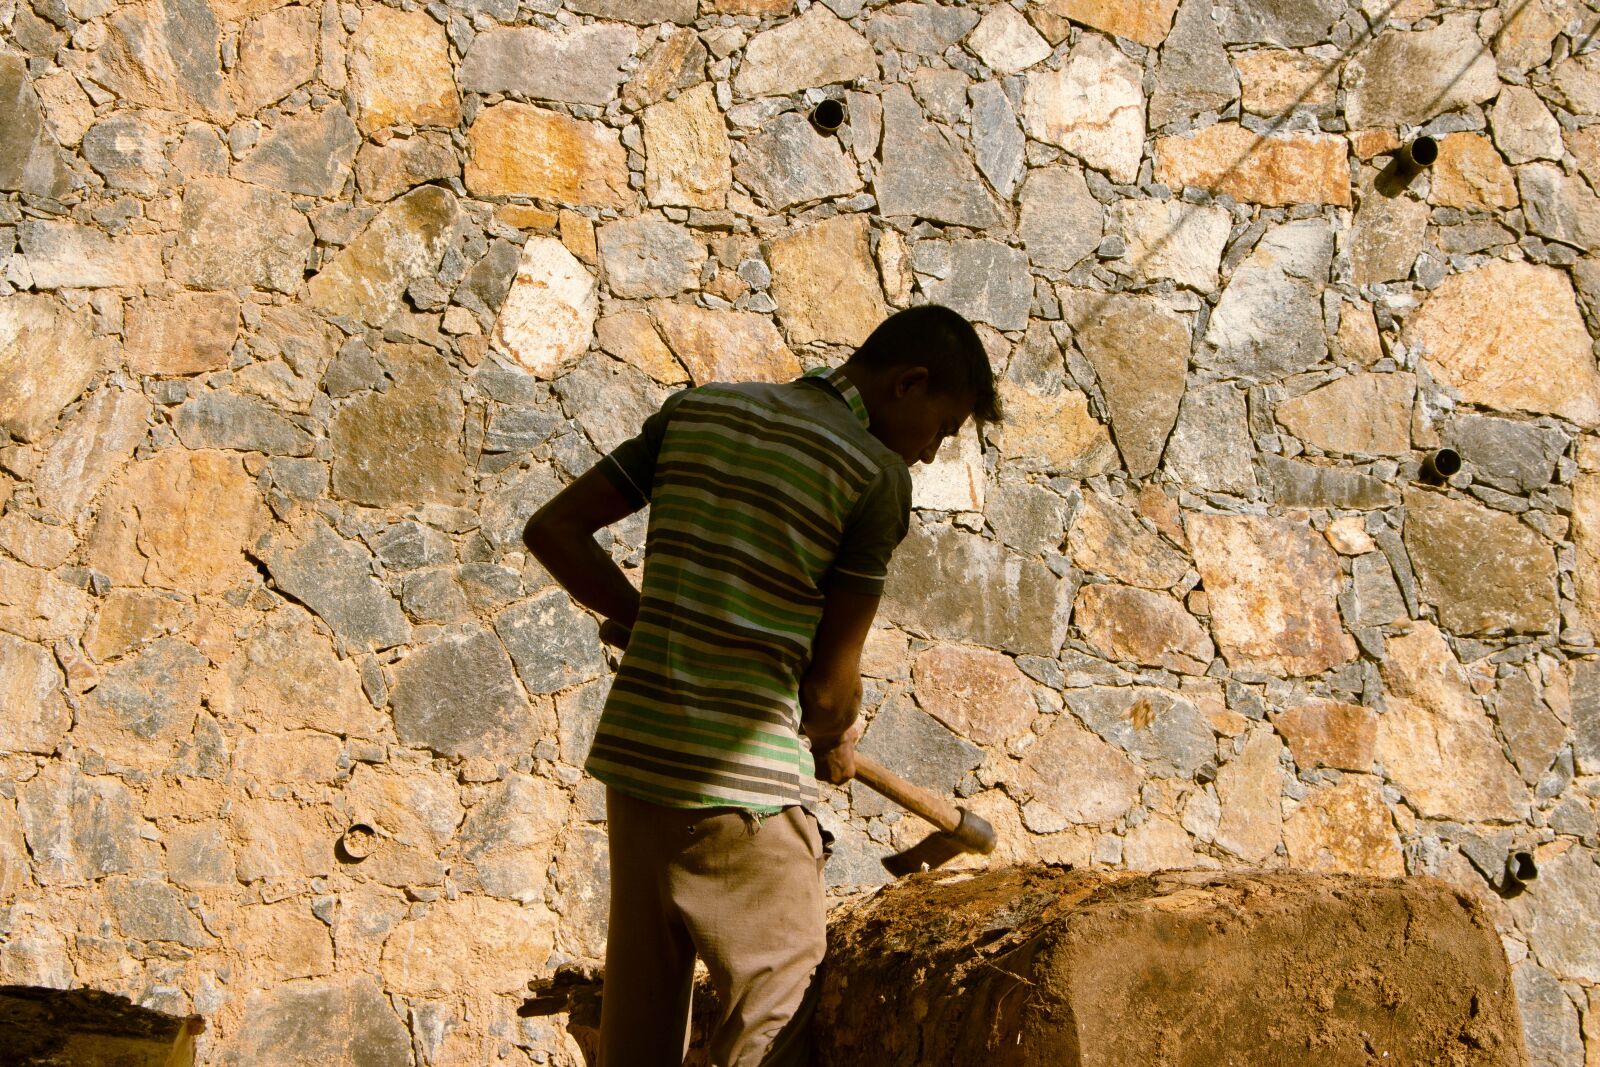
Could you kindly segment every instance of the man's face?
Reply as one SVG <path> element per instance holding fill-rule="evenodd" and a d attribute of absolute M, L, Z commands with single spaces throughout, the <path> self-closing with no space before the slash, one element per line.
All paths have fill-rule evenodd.
<path fill-rule="evenodd" d="M 887 410 L 874 414 L 872 429 L 876 436 L 905 460 L 908 465 L 932 462 L 941 445 L 947 438 L 955 436 L 972 413 L 974 404 L 973 398 L 958 393 L 942 394 L 929 392 L 926 374 L 924 370 L 921 375 L 909 373 L 896 382 L 893 399 Z"/>

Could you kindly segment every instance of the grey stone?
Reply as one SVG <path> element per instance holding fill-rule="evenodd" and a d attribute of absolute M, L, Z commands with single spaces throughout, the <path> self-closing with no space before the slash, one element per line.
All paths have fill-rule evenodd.
<path fill-rule="evenodd" d="M 400 307 L 404 291 L 416 280 L 434 275 L 459 217 L 456 198 L 449 190 L 436 186 L 423 186 L 411 191 L 384 208 L 352 243 L 341 249 L 305 287 L 309 303 L 331 315 L 339 315 L 376 325 L 383 325 Z"/>
<path fill-rule="evenodd" d="M 600 959 L 604 957 L 607 930 L 610 876 L 608 842 L 605 830 L 590 826 L 570 828 L 565 835 L 556 858 L 552 905 L 563 920 L 558 929 L 559 943 L 568 951 L 581 957 Z"/>
<path fill-rule="evenodd" d="M 1374 188 L 1377 171 L 1366 167 L 1360 180 L 1360 201 L 1347 241 L 1352 270 L 1352 281 L 1357 286 L 1408 279 L 1421 251 L 1431 209 L 1426 202 L 1406 196 L 1385 196 Z"/>
<path fill-rule="evenodd" d="M 401 591 L 400 601 L 403 609 L 412 620 L 421 623 L 435 623 L 455 621 L 469 612 L 468 600 L 450 568 L 440 567 L 416 571 L 405 576 Z"/>
<path fill-rule="evenodd" d="M 324 464 L 316 460 L 275 457 L 266 464 L 272 484 L 300 500 L 314 499 L 326 493 L 328 485 L 328 471 Z"/>
<path fill-rule="evenodd" d="M 1579 774 L 1600 774 L 1600 660 L 1582 659 L 1572 664 L 1572 706 L 1573 750 Z"/>
<path fill-rule="evenodd" d="M 87 776 L 75 765 L 52 761 L 37 776 L 17 785 L 17 808 L 37 881 L 44 886 L 71 886 L 88 884 L 108 874 L 132 870 L 141 864 L 142 804 L 119 779 L 107 776 Z"/>
<path fill-rule="evenodd" d="M 524 594 L 520 573 L 516 570 L 488 562 L 467 562 L 460 568 L 457 578 L 472 610 L 479 615 L 488 614 L 498 611 Z"/>
<path fill-rule="evenodd" d="M 223 178 L 204 178 L 185 185 L 177 242 L 171 259 L 171 275 L 180 283 L 203 289 L 255 287 L 286 293 L 296 293 L 304 281 L 304 272 L 314 237 L 305 216 L 295 208 L 287 194 Z"/>
<path fill-rule="evenodd" d="M 1529 1067 L 1567 1067 L 1581 1063 L 1585 1057 L 1578 1012 L 1556 978 L 1531 960 L 1525 960 L 1513 969 L 1512 977 L 1529 1057 Z"/>
<path fill-rule="evenodd" d="M 85 159 L 104 178 L 109 187 L 152 196 L 157 192 L 168 171 L 165 151 L 175 136 L 171 116 L 149 111 L 116 112 L 97 122 L 84 132 L 81 149 Z"/>
<path fill-rule="evenodd" d="M 1021 207 L 1019 232 L 1031 262 L 1036 266 L 1061 271 L 1070 270 L 1097 248 L 1103 232 L 1104 208 L 1091 194 L 1081 169 L 1062 166 L 1035 169 L 1029 174 L 1020 194 Z"/>
<path fill-rule="evenodd" d="M 474 623 L 447 629 L 429 644 L 410 652 L 395 668 L 396 679 L 391 699 L 397 735 L 406 744 L 422 746 L 442 755 L 499 758 L 526 751 L 536 727 L 536 715 L 517 683 L 512 662 L 491 631 Z"/>
<path fill-rule="evenodd" d="M 1548 485 L 1554 476 L 1556 462 L 1565 452 L 1570 443 L 1569 437 L 1559 430 L 1504 418 L 1463 413 L 1456 416 L 1446 429 L 1445 440 L 1457 450 L 1475 481 L 1484 481 L 1507 492 L 1528 493 Z"/>
<path fill-rule="evenodd" d="M 772 210 L 783 210 L 805 202 L 855 193 L 863 187 L 859 175 L 837 139 L 820 134 L 802 113 L 788 112 L 769 123 L 745 141 L 745 157 L 734 169 L 734 176 Z"/>
<path fill-rule="evenodd" d="M 165 833 L 163 843 L 165 850 L 167 872 L 174 881 L 188 888 L 207 887 L 226 887 L 235 883 L 236 871 L 230 844 L 220 824 L 214 821 L 202 823 L 180 823 Z"/>
<path fill-rule="evenodd" d="M 893 879 L 880 862 L 885 854 L 885 846 L 877 842 L 866 832 L 838 819 L 830 809 L 818 809 L 822 829 L 833 835 L 832 852 L 823 871 L 824 882 L 830 887 L 870 887 L 882 885 Z"/>
<path fill-rule="evenodd" d="M 463 277 L 456 291 L 458 303 L 463 292 L 472 294 L 491 314 L 501 307 L 514 281 L 522 250 L 513 242 L 497 239 L 490 244 L 488 249 Z"/>
<path fill-rule="evenodd" d="M 980 19 L 980 12 L 958 5 L 945 6 L 920 2 L 903 2 L 873 11 L 866 24 L 866 36 L 879 51 L 891 48 L 927 56 L 940 56 L 975 27 Z"/>
<path fill-rule="evenodd" d="M 1556 167 L 1546 164 L 1518 167 L 1518 188 L 1529 229 L 1536 234 L 1588 251 L 1600 248 L 1600 198 L 1590 191 L 1581 179 L 1565 175 Z"/>
<path fill-rule="evenodd" d="M 639 32 L 622 25 L 594 23 L 554 31 L 529 26 L 497 27 L 478 34 L 460 63 L 459 78 L 464 91 L 484 93 L 512 93 L 529 99 L 602 105 L 610 101 L 627 76 L 620 67 L 633 55 Z"/>
<path fill-rule="evenodd" d="M 933 120 L 948 126 L 962 121 L 966 113 L 968 90 L 973 81 L 959 70 L 922 67 L 912 73 L 910 82 L 914 96 Z M 997 90 L 1003 95 L 1003 88 L 992 82 L 979 83 Z M 975 115 L 973 121 L 976 126 L 977 120 Z"/>
<path fill-rule="evenodd" d="M 1012 106 L 1002 87 L 997 82 L 980 82 L 968 91 L 972 108 L 972 140 L 977 166 L 1001 198 L 1009 199 L 1025 172 L 1025 139 Z"/>
<path fill-rule="evenodd" d="M 697 16 L 698 0 L 566 0 L 565 6 L 574 12 L 646 26 L 667 22 L 682 24 L 692 23 Z"/>
<path fill-rule="evenodd" d="M 229 1043 L 223 1061 L 226 1067 L 244 1067 L 265 1063 L 346 1063 L 372 1067 L 407 1067 L 411 1062 L 412 1041 L 405 1024 L 395 1013 L 375 977 L 366 976 L 282 984 L 250 994 L 235 1039 Z"/>
<path fill-rule="evenodd" d="M 598 625 L 591 616 L 580 608 L 563 589 L 553 589 L 503 612 L 494 619 L 494 628 L 511 656 L 524 685 L 530 693 L 553 693 L 600 676 L 606 668 L 604 652 L 598 638 Z"/>
<path fill-rule="evenodd" d="M 386 392 L 361 395 L 338 411 L 331 420 L 329 435 L 332 446 L 332 485 L 340 497 L 375 506 L 423 503 L 458 504 L 464 502 L 469 481 L 465 455 L 460 438 L 464 410 L 457 373 L 435 350 L 421 345 L 389 345 L 383 352 L 396 380 Z"/>
<path fill-rule="evenodd" d="M 244 181 L 314 197 L 337 197 L 343 189 L 361 142 L 356 126 L 342 107 L 332 106 L 317 112 L 308 111 L 282 121 L 235 167 L 233 174 Z"/>
<path fill-rule="evenodd" d="M 318 614 L 342 639 L 359 648 L 383 649 L 401 644 L 410 639 L 410 628 L 395 601 L 371 574 L 371 557 L 364 547 L 344 540 L 321 520 L 313 518 L 293 541 L 281 533 L 269 534 L 260 553 L 277 587 Z"/>
<path fill-rule="evenodd" d="M 1441 627 L 1461 635 L 1502 632 L 1550 632 L 1557 623 L 1556 556 L 1549 543 L 1515 517 L 1437 492 L 1413 488 L 1405 493 L 1407 515 L 1404 531 L 1405 544 L 1415 568 L 1423 599 L 1436 607 Z"/>
<path fill-rule="evenodd" d="M 858 82 L 872 80 L 880 73 L 872 47 L 854 28 L 815 4 L 802 15 L 755 35 L 749 42 L 732 87 L 743 97 L 777 96 L 840 82 Z"/>
<path fill-rule="evenodd" d="M 559 755 L 562 761 L 576 767 L 582 765 L 591 747 L 610 687 L 609 678 L 602 679 L 573 688 L 557 698 Z"/>
<path fill-rule="evenodd" d="M 235 114 L 228 81 L 221 68 L 218 22 L 211 6 L 206 0 L 158 0 L 152 4 L 118 8 L 105 20 L 106 40 L 94 54 L 87 73 L 98 84 L 129 103 L 186 112 L 223 125 Z"/>
<path fill-rule="evenodd" d="M 1292 48 L 1318 44 L 1327 40 L 1330 29 L 1345 11 L 1348 0 L 1223 0 L 1218 5 L 1222 38 L 1229 43 L 1270 43 Z"/>
<path fill-rule="evenodd" d="M 1003 215 L 984 186 L 960 142 L 952 133 L 928 121 L 907 87 L 895 83 L 883 92 L 884 130 L 881 154 L 882 161 L 872 190 L 884 216 L 908 215 L 945 223 L 981 229 L 999 223 Z M 953 8 L 934 9 L 927 10 L 957 11 Z"/>
<path fill-rule="evenodd" d="M 629 365 L 602 355 L 592 355 L 555 383 L 555 392 L 599 450 L 608 452 L 636 434 L 645 419 L 656 412 L 669 393 L 641 371 Z"/>
<path fill-rule="evenodd" d="M 916 523 L 894 556 L 885 593 L 885 613 L 892 621 L 924 630 L 936 637 L 974 643 L 1019 653 L 1054 656 L 1063 644 L 1076 582 L 1059 577 L 1042 562 L 1019 555 L 994 542 L 949 526 L 926 527 Z"/>
<path fill-rule="evenodd" d="M 483 446 L 484 451 L 493 453 L 529 451 L 547 439 L 563 422 L 559 414 L 545 409 L 532 407 L 513 407 L 499 409 L 492 414 L 485 430 Z"/>
<path fill-rule="evenodd" d="M 72 187 L 72 176 L 64 155 L 45 125 L 39 99 L 27 76 L 27 62 L 22 56 L 8 53 L 0 56 L 0 190 L 18 190 L 55 199 L 62 197 Z"/>
<path fill-rule="evenodd" d="M 1464 255 L 1499 247 L 1513 242 L 1516 236 L 1495 221 L 1477 221 L 1458 225 L 1437 227 L 1436 238 L 1439 249 L 1448 255 Z"/>
<path fill-rule="evenodd" d="M 379 203 L 390 200 L 417 185 L 442 179 L 460 178 L 461 164 L 447 135 L 435 132 L 422 132 L 407 138 L 395 138 L 381 146 L 369 142 L 361 146 L 355 160 L 355 174 L 359 188 L 369 201 Z"/>
<path fill-rule="evenodd" d="M 1216 756 L 1216 743 L 1206 716 L 1191 702 L 1164 690 L 1129 687 L 1097 688 L 1070 690 L 1065 694 L 1068 708 L 1100 737 L 1143 761 L 1149 773 L 1163 777 L 1192 777 L 1195 771 Z M 1135 727 L 1130 716 L 1134 704 L 1141 700 L 1148 701 L 1153 715 L 1150 725 L 1144 728 Z"/>
<path fill-rule="evenodd" d="M 1600 911 L 1600 868 L 1596 865 L 1594 851 L 1577 846 L 1541 863 L 1537 892 L 1513 898 L 1512 906 L 1519 928 L 1528 934 L 1531 949 L 1539 960 L 1556 973 L 1587 983 L 1600 979 L 1600 940 L 1593 936 L 1594 918 Z"/>
<path fill-rule="evenodd" d="M 189 735 L 196 720 L 209 661 L 199 650 L 184 640 L 170 636 L 151 643 L 135 655 L 110 667 L 91 696 L 96 721 L 92 724 L 95 732 L 114 739 L 123 734 L 145 740 L 181 740 Z"/>
<path fill-rule="evenodd" d="M 1205 0 L 1187 0 L 1179 8 L 1173 26 L 1162 47 L 1149 107 L 1149 125 L 1154 128 L 1173 122 L 1186 121 L 1203 112 L 1221 109 L 1239 96 L 1238 82 L 1211 13 L 1212 5 Z"/>
<path fill-rule="evenodd" d="M 1333 254 L 1333 234 L 1327 222 L 1310 219 L 1281 225 L 1268 231 L 1243 263 L 1235 270 L 1210 318 L 1204 344 L 1195 355 L 1199 364 L 1252 381 L 1270 380 L 1302 371 L 1321 361 L 1328 354 L 1321 313 L 1321 296 Z"/>
<path fill-rule="evenodd" d="M 177 408 L 173 415 L 173 426 L 184 445 L 190 449 L 213 448 L 258 452 L 283 456 L 307 456 L 312 451 L 313 440 L 310 434 L 292 424 L 259 400 L 227 392 L 217 391 L 190 398 Z"/>
<path fill-rule="evenodd" d="M 1354 630 L 1402 622 L 1409 618 L 1407 606 L 1395 581 L 1392 568 L 1383 553 L 1373 552 L 1357 556 L 1351 560 L 1352 584 L 1347 595 L 1341 596 L 1341 608 L 1347 624 Z"/>
<path fill-rule="evenodd" d="M 1545 703 L 1539 690 L 1524 671 L 1516 671 L 1501 681 L 1496 702 L 1496 718 L 1513 762 L 1528 784 L 1533 786 L 1550 767 L 1566 740 L 1566 726 Z"/>
<path fill-rule="evenodd" d="M 1202 386 L 1191 385 L 1184 395 L 1163 459 L 1164 470 L 1181 483 L 1199 491 L 1247 495 L 1257 486 L 1252 459 L 1254 451 L 1249 432 L 1244 392 L 1229 382 L 1217 382 Z"/>
<path fill-rule="evenodd" d="M 1021 330 L 1027 326 L 1033 287 L 1026 254 L 994 240 L 976 239 L 945 242 L 920 242 L 912 247 L 913 270 L 924 277 L 922 286 L 930 301 L 954 309 L 970 320 L 988 323 L 1002 330 Z"/>
<path fill-rule="evenodd" d="M 1275 502 L 1281 506 L 1293 508 L 1341 508 L 1368 510 L 1392 506 L 1400 501 L 1394 489 L 1378 477 L 1348 468 L 1324 466 L 1264 453 L 1260 459 L 1271 485 Z"/>
<path fill-rule="evenodd" d="M 625 298 L 669 297 L 699 284 L 701 268 L 707 257 L 705 246 L 685 227 L 653 217 L 639 217 L 606 223 L 597 230 L 598 246 L 608 285 L 614 295 Z"/>
<path fill-rule="evenodd" d="M 1126 469 L 1136 478 L 1143 478 L 1155 470 L 1175 421 L 1185 389 L 1191 344 L 1189 321 L 1164 303 L 1160 297 L 1127 294 L 1085 295 L 1069 300 L 1063 297 L 1064 314 L 1074 327 L 1079 348 L 1092 365 Z"/>
<path fill-rule="evenodd" d="M 521 545 L 523 532 L 529 516 L 563 488 L 563 482 L 553 465 L 536 464 L 526 470 L 518 470 L 503 476 L 499 481 L 486 484 L 483 489 L 483 504 L 481 510 L 482 532 L 492 547 L 500 550 Z"/>
<path fill-rule="evenodd" d="M 1403 124 L 1418 125 L 1444 113 L 1491 98 L 1501 90 L 1495 60 L 1476 31 L 1474 15 L 1447 17 L 1433 29 L 1406 32 L 1391 28 L 1379 33 L 1346 64 L 1343 75 L 1347 117 L 1352 128 L 1389 127 Z"/>
<path fill-rule="evenodd" d="M 115 874 L 106 880 L 106 892 L 118 925 L 125 936 L 138 940 L 174 942 L 193 948 L 203 948 L 212 941 L 195 914 L 185 907 L 176 889 L 163 880 L 152 878 L 131 878 Z"/>
<path fill-rule="evenodd" d="M 1059 550 L 1064 537 L 1068 511 L 1067 502 L 1053 490 L 1033 483 L 1004 481 L 989 493 L 984 513 L 1002 541 L 1011 548 L 1033 555 Z"/>
<path fill-rule="evenodd" d="M 937 794 L 952 794 L 959 781 L 983 761 L 984 753 L 980 747 L 958 736 L 910 701 L 902 698 L 891 701 L 876 712 L 861 739 L 859 750 Z M 855 815 L 870 817 L 898 809 L 875 792 L 861 787 L 852 787 L 852 810 Z"/>
<path fill-rule="evenodd" d="M 1569 797 L 1556 806 L 1550 813 L 1549 822 L 1551 828 L 1557 833 L 1580 837 L 1593 837 L 1597 830 L 1597 823 L 1593 812 L 1580 800 Z"/>

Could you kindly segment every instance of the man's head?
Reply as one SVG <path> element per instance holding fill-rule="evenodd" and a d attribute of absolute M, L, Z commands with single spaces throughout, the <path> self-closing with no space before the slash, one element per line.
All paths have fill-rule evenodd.
<path fill-rule="evenodd" d="M 988 357 L 973 327 L 959 314 L 944 306 L 926 305 L 897 312 L 880 324 L 844 365 L 847 373 L 860 391 L 870 416 L 872 433 L 909 463 L 931 462 L 942 441 L 958 432 L 967 417 L 974 417 L 980 424 L 1000 421 L 1002 414 Z"/>

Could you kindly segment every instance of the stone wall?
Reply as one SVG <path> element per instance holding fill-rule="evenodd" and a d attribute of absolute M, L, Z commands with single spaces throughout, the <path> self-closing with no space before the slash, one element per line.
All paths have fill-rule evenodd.
<path fill-rule="evenodd" d="M 1600 64 L 1594 7 L 1576 0 L 1052 0 L 948 6 L 844 0 L 323 0 L 0 0 L 0 983 L 104 988 L 172 1013 L 207 1016 L 207 1062 L 566 1063 L 560 1020 L 516 1016 L 527 980 L 602 950 L 605 888 L 601 795 L 578 771 L 607 682 L 594 624 L 518 548 L 522 520 L 685 382 L 787 376 L 842 356 L 890 309 L 935 299 L 979 321 L 1011 416 L 981 440 L 970 429 L 915 481 L 917 513 L 868 653 L 868 751 L 975 806 L 1004 835 L 999 858 L 1138 868 L 1196 865 L 1439 875 L 1487 900 L 1504 936 L 1537 1064 L 1600 1064 L 1600 436 L 1600 258 Z M 877 857 L 924 832 L 870 794 L 843 790 L 829 800 L 836 887 L 877 883 Z M 1439 140 L 1439 163 L 1400 192 L 1378 180 L 1392 150 L 1420 131 Z M 1512 844 L 1535 848 L 1544 877 L 1510 901 L 1487 889 Z M 1421 483 L 1420 459 L 1447 444 L 1467 462 L 1446 488 Z M 619 561 L 638 567 L 643 519 L 607 535 Z M 827 96 L 849 111 L 836 136 L 816 132 L 807 111 Z"/>

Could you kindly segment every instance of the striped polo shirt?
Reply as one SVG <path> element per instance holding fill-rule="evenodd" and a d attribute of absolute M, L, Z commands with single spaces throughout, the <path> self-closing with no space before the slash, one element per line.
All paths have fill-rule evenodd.
<path fill-rule="evenodd" d="M 713 383 L 674 394 L 644 423 L 641 433 L 603 458 L 601 469 L 633 503 L 650 506 L 639 616 L 602 713 L 586 769 L 599 780 L 630 795 L 665 806 L 692 808 L 730 806 L 768 813 L 816 799 L 813 758 L 800 736 L 799 688 L 829 587 L 881 594 L 890 556 L 908 529 L 911 483 L 906 462 L 869 432 L 867 411 L 858 391 L 839 370 L 823 371 L 786 383 Z"/>

